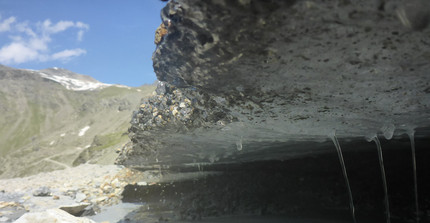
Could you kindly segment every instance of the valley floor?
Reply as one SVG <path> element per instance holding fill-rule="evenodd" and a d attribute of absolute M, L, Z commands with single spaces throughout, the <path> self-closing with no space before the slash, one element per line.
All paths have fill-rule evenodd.
<path fill-rule="evenodd" d="M 121 195 L 125 186 L 129 184 L 135 184 L 144 178 L 148 180 L 155 179 L 155 176 L 142 176 L 130 169 L 115 165 L 100 165 L 84 164 L 76 167 L 44 173 L 22 178 L 4 179 L 0 180 L 0 222 L 13 222 L 22 215 L 28 212 L 41 212 L 50 209 L 55 209 L 59 208 L 79 216 L 86 215 L 91 215 L 99 213 L 103 207 L 119 203 Z"/>

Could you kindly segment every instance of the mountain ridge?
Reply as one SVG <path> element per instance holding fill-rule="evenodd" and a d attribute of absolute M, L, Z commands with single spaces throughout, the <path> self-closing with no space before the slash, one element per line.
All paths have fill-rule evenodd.
<path fill-rule="evenodd" d="M 79 163 L 88 162 L 91 158 L 95 162 L 102 158 L 105 163 L 113 162 L 116 148 L 127 142 L 128 138 L 124 134 L 127 130 L 131 113 L 138 106 L 141 99 L 151 94 L 155 87 L 151 85 L 146 85 L 139 87 L 129 87 L 104 84 L 88 76 L 80 75 L 72 72 L 53 68 L 36 71 L 0 66 L 0 120 L 0 162 L 4 165 L 0 166 L 0 178 L 6 178 L 29 175 L 41 172 L 59 169 L 72 165 L 80 155 Z M 39 72 L 44 73 L 50 77 L 56 76 L 74 79 L 80 78 L 85 83 L 100 83 L 102 87 L 88 88 L 84 90 L 73 90 L 67 87 L 62 83 L 43 76 Z M 86 156 L 82 159 L 81 153 L 87 153 L 87 150 L 94 150 L 90 156 Z M 60 162 L 64 164 L 59 166 L 56 162 Z M 97 137 L 99 142 L 94 142 Z"/>

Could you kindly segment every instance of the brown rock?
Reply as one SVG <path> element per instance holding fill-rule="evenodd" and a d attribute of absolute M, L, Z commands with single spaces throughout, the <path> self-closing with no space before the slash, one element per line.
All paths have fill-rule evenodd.
<path fill-rule="evenodd" d="M 168 33 L 166 27 L 162 22 L 159 27 L 156 30 L 154 43 L 158 45 L 162 40 L 164 35 L 165 36 Z"/>

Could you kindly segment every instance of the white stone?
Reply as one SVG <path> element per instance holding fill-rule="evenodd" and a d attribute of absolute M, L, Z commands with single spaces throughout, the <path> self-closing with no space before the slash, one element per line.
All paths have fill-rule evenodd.
<path fill-rule="evenodd" d="M 75 201 L 77 202 L 81 202 L 86 199 L 86 195 L 83 193 L 79 192 L 76 194 Z"/>
<path fill-rule="evenodd" d="M 111 183 L 111 185 L 115 186 L 117 188 L 121 187 L 121 183 L 119 182 L 118 178 L 115 178 Z"/>
<path fill-rule="evenodd" d="M 140 186 L 146 186 L 149 184 L 147 182 L 141 181 L 143 182 L 138 182 L 137 185 Z"/>
<path fill-rule="evenodd" d="M 48 209 L 48 210 L 41 212 L 26 213 L 17 220 L 16 219 L 15 223 L 62 223 L 60 222 L 67 223 L 96 223 L 88 218 L 76 217 L 70 214 L 65 211 L 58 209 Z"/>

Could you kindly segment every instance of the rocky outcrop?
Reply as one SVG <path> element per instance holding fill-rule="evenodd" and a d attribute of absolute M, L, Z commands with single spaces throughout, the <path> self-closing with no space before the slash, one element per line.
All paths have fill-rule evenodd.
<path fill-rule="evenodd" d="M 381 133 L 387 138 L 430 126 L 430 59 L 429 24 L 430 6 L 427 1 L 339 1 L 282 1 L 240 0 L 232 1 L 214 0 L 197 2 L 189 0 L 169 1 L 162 13 L 163 24 L 168 33 L 159 37 L 153 57 L 154 69 L 160 82 L 155 96 L 145 102 L 133 116 L 132 125 L 129 131 L 132 142 L 121 151 L 119 163 L 140 166 L 156 164 L 171 165 L 198 162 L 232 162 L 265 159 L 283 159 L 308 153 L 319 145 L 309 146 L 299 143 L 305 141 L 324 142 L 335 130 L 337 137 L 354 138 L 372 137 Z"/>

